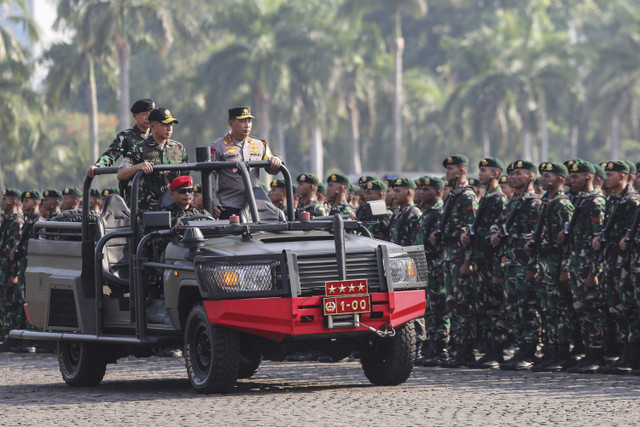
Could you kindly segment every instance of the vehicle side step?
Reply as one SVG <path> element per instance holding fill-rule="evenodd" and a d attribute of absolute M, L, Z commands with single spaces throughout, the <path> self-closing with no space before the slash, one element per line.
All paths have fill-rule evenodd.
<path fill-rule="evenodd" d="M 28 330 L 12 330 L 9 334 L 11 338 L 17 339 L 34 340 L 67 341 L 90 342 L 97 342 L 115 344 L 142 345 L 153 344 L 174 343 L 182 339 L 178 337 L 170 337 L 148 336 L 144 341 L 134 337 L 109 335 L 103 335 L 99 336 L 88 334 L 82 334 L 66 332 L 47 332 Z"/>

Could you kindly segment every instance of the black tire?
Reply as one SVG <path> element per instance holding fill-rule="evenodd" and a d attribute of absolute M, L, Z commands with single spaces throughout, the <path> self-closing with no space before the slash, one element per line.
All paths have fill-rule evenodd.
<path fill-rule="evenodd" d="M 409 322 L 396 329 L 396 336 L 389 338 L 381 338 L 375 335 L 363 349 L 361 353 L 361 363 L 366 377 L 375 385 L 396 385 L 404 383 L 411 374 L 415 357 L 416 335 L 414 322 Z"/>
<path fill-rule="evenodd" d="M 83 209 L 73 209 L 62 212 L 51 219 L 52 221 L 65 222 L 81 222 Z M 90 210 L 89 213 L 89 223 L 95 224 L 100 215 L 98 212 Z"/>
<path fill-rule="evenodd" d="M 64 380 L 68 385 L 81 387 L 98 385 L 102 380 L 105 374 L 107 362 L 105 355 L 105 351 L 99 345 L 94 343 L 63 341 L 59 341 L 57 347 L 57 352 L 60 371 Z"/>
<path fill-rule="evenodd" d="M 238 375 L 238 379 L 246 379 L 252 377 L 258 369 L 260 365 L 262 359 L 262 355 L 260 351 L 251 349 L 247 352 L 242 354 L 240 358 L 239 371 Z"/>
<path fill-rule="evenodd" d="M 240 366 L 240 347 L 238 334 L 230 329 L 210 324 L 205 310 L 202 303 L 193 307 L 186 322 L 184 341 L 184 351 L 185 363 L 189 379 L 192 386 L 197 392 L 205 394 L 214 393 L 225 393 L 232 390 L 237 380 Z"/>

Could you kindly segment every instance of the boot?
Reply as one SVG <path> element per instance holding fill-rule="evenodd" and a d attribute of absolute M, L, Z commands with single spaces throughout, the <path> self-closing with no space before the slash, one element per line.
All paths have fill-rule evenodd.
<path fill-rule="evenodd" d="M 619 364 L 613 368 L 611 373 L 617 375 L 627 375 L 632 373 L 633 369 L 636 364 L 636 360 L 638 353 L 638 343 L 629 343 L 625 345 L 621 359 Z"/>
<path fill-rule="evenodd" d="M 430 367 L 439 366 L 441 361 L 445 361 L 449 359 L 448 352 L 444 343 L 430 343 L 427 353 L 423 357 L 423 366 Z"/>
<path fill-rule="evenodd" d="M 427 344 L 426 342 L 418 341 L 416 355 L 414 362 L 414 366 L 424 366 L 424 361 L 426 356 L 435 352 L 435 343 L 431 343 Z"/>
<path fill-rule="evenodd" d="M 558 372 L 564 370 L 568 367 L 575 365 L 576 362 L 571 359 L 570 354 L 570 348 L 569 344 L 556 344 L 556 356 L 554 360 L 547 364 L 543 371 L 548 372 Z"/>
<path fill-rule="evenodd" d="M 454 368 L 458 368 L 464 366 L 470 362 L 475 362 L 475 357 L 473 353 L 473 346 L 468 344 L 466 345 L 457 347 L 455 356 L 444 363 L 441 363 L 440 367 Z"/>
<path fill-rule="evenodd" d="M 545 344 L 543 347 L 543 356 L 536 360 L 531 368 L 531 372 L 544 372 L 547 366 L 553 363 L 556 358 L 557 348 L 557 344 Z"/>
<path fill-rule="evenodd" d="M 473 369 L 497 369 L 500 363 L 504 362 L 503 353 L 504 349 L 502 344 L 498 344 L 494 342 L 487 345 L 487 352 L 485 355 L 475 362 L 468 362 L 466 366 Z"/>
<path fill-rule="evenodd" d="M 587 350 L 586 357 L 580 361 L 577 365 L 567 369 L 567 372 L 577 373 L 584 374 L 590 374 L 598 372 L 598 371 L 602 365 L 603 367 L 605 363 L 604 358 L 604 352 L 602 348 L 591 348 Z"/>
<path fill-rule="evenodd" d="M 500 369 L 505 370 L 529 370 L 533 365 L 535 356 L 536 346 L 537 348 L 536 342 L 532 341 L 526 341 L 521 347 L 521 349 L 508 361 L 500 364 Z"/>

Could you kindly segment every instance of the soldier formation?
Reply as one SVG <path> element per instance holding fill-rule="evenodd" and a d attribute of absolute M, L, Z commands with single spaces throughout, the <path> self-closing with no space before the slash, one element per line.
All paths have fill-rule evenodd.
<path fill-rule="evenodd" d="M 339 213 L 361 221 L 374 237 L 404 246 L 419 245 L 424 248 L 428 265 L 427 307 L 424 318 L 416 320 L 420 337 L 418 364 L 433 366 L 515 370 L 626 373 L 640 374 L 640 300 L 638 296 L 640 201 L 636 165 L 625 161 L 611 161 L 596 165 L 580 159 L 536 164 L 519 159 L 505 166 L 498 158 L 486 157 L 478 163 L 479 177 L 467 178 L 469 159 L 459 153 L 443 160 L 444 176 L 399 177 L 384 179 L 364 175 L 353 186 L 346 175 L 335 173 L 328 177 L 326 186 L 311 172 L 297 175 L 294 202 L 296 220 L 308 213 L 312 218 Z M 202 188 L 180 172 L 162 173 L 153 170 L 153 165 L 188 162 L 184 145 L 171 139 L 174 123 L 178 123 L 167 108 L 157 108 L 151 99 L 138 100 L 131 109 L 136 125 L 118 134 L 112 145 L 86 172 L 92 177 L 97 167 L 110 166 L 123 157 L 118 174 L 124 198 L 129 197 L 126 183 L 138 170 L 145 173 L 139 192 L 140 212 L 158 209 L 163 192 L 171 190 L 174 225 L 189 215 L 211 215 L 202 209 Z M 10 188 L 3 191 L 0 236 L 0 321 L 3 352 L 23 350 L 6 336 L 10 329 L 28 327 L 23 307 L 28 241 L 36 221 L 54 219 L 79 207 L 83 193 L 75 186 L 63 190 L 25 191 Z M 229 109 L 229 133 L 211 144 L 212 160 L 236 161 L 269 160 L 268 173 L 277 174 L 282 160 L 272 155 L 266 142 L 250 137 L 252 115 L 248 106 Z M 236 170 L 217 172 L 212 216 L 223 219 L 239 212 L 245 204 L 243 185 Z M 269 198 L 276 207 L 286 211 L 286 187 L 283 180 L 271 182 Z M 117 188 L 91 191 L 91 210 L 100 211 L 103 198 L 120 193 Z M 386 213 L 373 215 L 369 202 L 386 204 Z M 257 185 L 258 175 L 254 168 L 250 179 Z M 515 350 L 513 356 L 505 361 L 509 349 Z"/>

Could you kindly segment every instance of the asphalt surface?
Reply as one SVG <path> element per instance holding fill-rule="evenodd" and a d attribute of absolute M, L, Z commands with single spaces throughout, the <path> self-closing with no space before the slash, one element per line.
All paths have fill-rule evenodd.
<path fill-rule="evenodd" d="M 253 378 L 240 381 L 232 393 L 224 395 L 199 395 L 190 388 L 182 358 L 121 359 L 116 365 L 108 365 L 104 381 L 98 387 L 76 388 L 67 386 L 61 379 L 55 355 L 2 353 L 0 357 L 0 425 L 78 425 L 82 426 L 159 425 L 289 425 L 293 426 L 320 425 L 392 425 L 396 426 L 433 425 L 636 425 L 640 422 L 640 377 L 535 373 L 416 367 L 406 384 L 390 387 L 375 387 L 368 382 L 358 362 L 323 363 L 315 362 L 264 362 Z"/>

